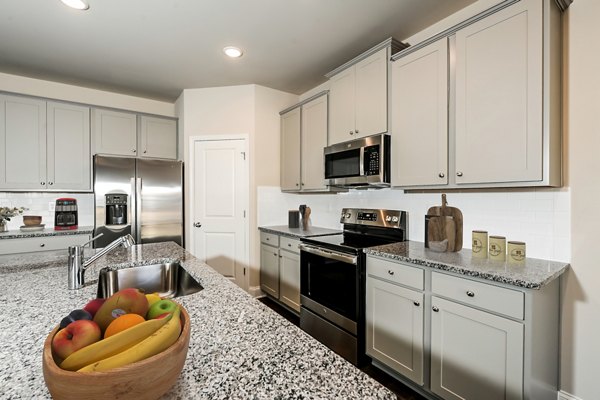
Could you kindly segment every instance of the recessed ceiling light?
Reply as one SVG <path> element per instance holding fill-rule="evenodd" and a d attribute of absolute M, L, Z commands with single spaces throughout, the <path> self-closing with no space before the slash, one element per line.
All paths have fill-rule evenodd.
<path fill-rule="evenodd" d="M 242 50 L 236 47 L 232 46 L 228 46 L 224 48 L 223 47 L 223 52 L 228 56 L 232 58 L 238 58 L 242 56 L 243 54 Z"/>
<path fill-rule="evenodd" d="M 89 5 L 85 2 L 82 0 L 61 0 L 62 3 L 72 8 L 80 10 L 85 10 L 89 9 Z"/>

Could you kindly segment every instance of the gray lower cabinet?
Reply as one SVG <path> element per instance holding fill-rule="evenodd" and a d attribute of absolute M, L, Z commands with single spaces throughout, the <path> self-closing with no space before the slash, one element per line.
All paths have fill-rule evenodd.
<path fill-rule="evenodd" d="M 261 253 L 260 286 L 263 291 L 272 298 L 276 300 L 297 312 L 300 312 L 300 254 L 298 246 L 301 241 L 283 236 L 261 232 Z"/>
<path fill-rule="evenodd" d="M 64 235 L 37 237 L 20 238 L 10 239 L 4 239 L 0 240 L 0 255 L 24 253 L 45 251 L 54 250 L 65 250 L 65 264 L 66 266 L 67 254 L 66 250 L 69 246 L 80 245 L 90 240 L 90 234 L 80 234 L 78 235 Z"/>
<path fill-rule="evenodd" d="M 558 389 L 559 281 L 555 280 L 537 290 L 533 290 L 441 272 L 415 265 L 368 255 L 367 260 L 367 295 L 366 304 L 367 334 L 367 351 L 374 363 L 426 395 L 434 394 L 444 399 L 556 399 Z"/>

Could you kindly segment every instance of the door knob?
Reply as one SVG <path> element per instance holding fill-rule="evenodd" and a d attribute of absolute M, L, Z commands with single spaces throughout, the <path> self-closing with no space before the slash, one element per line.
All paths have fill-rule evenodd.
<path fill-rule="evenodd" d="M 197 228 L 199 228 L 203 225 L 199 222 L 195 222 L 197 223 L 194 223 L 194 226 Z"/>

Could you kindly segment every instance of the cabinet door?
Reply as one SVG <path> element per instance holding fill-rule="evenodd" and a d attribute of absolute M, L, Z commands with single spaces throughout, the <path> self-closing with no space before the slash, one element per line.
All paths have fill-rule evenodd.
<path fill-rule="evenodd" d="M 543 44 L 542 27 L 542 1 L 523 0 L 457 32 L 456 41 L 456 183 L 481 183 L 535 181 L 542 180 L 542 114 L 543 110 L 542 59 Z"/>
<path fill-rule="evenodd" d="M 355 69 L 355 132 L 354 137 L 363 137 L 381 133 L 387 132 L 387 122 L 388 108 L 387 95 L 388 91 L 387 80 L 387 72 L 388 60 L 387 53 L 388 49 L 384 48 L 356 64 Z"/>
<path fill-rule="evenodd" d="M 260 259 L 261 263 L 260 272 L 260 288 L 266 293 L 276 298 L 279 298 L 279 260 L 278 249 L 274 247 L 262 244 L 261 245 L 261 254 Z"/>
<path fill-rule="evenodd" d="M 328 97 L 324 95 L 302 106 L 302 136 L 301 159 L 301 186 L 303 190 L 326 189 L 324 174 L 324 156 L 323 149 L 327 146 L 328 114 Z"/>
<path fill-rule="evenodd" d="M 448 52 L 447 39 L 443 38 L 392 63 L 392 152 L 394 156 L 392 160 L 392 186 L 427 185 L 444 185 L 448 183 Z"/>
<path fill-rule="evenodd" d="M 0 164 L 0 189 L 47 189 L 46 164 L 46 102 L 38 100 L 15 96 L 8 96 L 0 95 L 0 156 L 2 160 Z"/>
<path fill-rule="evenodd" d="M 329 118 L 329 145 L 344 142 L 354 138 L 355 122 L 355 66 L 352 66 L 334 76 L 330 80 L 329 109 L 330 113 Z"/>
<path fill-rule="evenodd" d="M 367 354 L 420 385 L 423 385 L 423 326 L 424 322 L 423 299 L 423 293 L 369 277 L 367 281 L 367 295 L 366 304 Z"/>
<path fill-rule="evenodd" d="M 524 329 L 522 324 L 505 318 L 432 296 L 431 329 L 431 390 L 445 399 L 478 399 L 501 400 L 523 398 L 523 341 Z"/>
<path fill-rule="evenodd" d="M 47 106 L 47 153 L 48 189 L 63 190 L 91 190 L 91 166 L 90 143 L 90 108 L 74 105 L 61 103 L 49 102 Z"/>
<path fill-rule="evenodd" d="M 140 137 L 141 157 L 172 159 L 177 159 L 177 123 L 175 120 L 152 117 L 144 116 L 140 116 Z"/>
<path fill-rule="evenodd" d="M 135 114 L 101 109 L 92 109 L 92 125 L 94 141 L 94 154 L 122 155 L 123 156 L 136 156 L 137 152 L 137 117 Z"/>
<path fill-rule="evenodd" d="M 301 189 L 300 184 L 300 158 L 301 112 L 300 108 L 296 108 L 281 116 L 281 162 L 281 190 L 286 191 L 297 191 Z"/>
<path fill-rule="evenodd" d="M 0 255 L 24 253 L 57 250 L 65 250 L 70 246 L 80 245 L 90 240 L 90 235 L 82 234 L 76 235 L 64 235 L 36 237 L 9 239 L 0 240 Z"/>
<path fill-rule="evenodd" d="M 283 250 L 280 250 L 280 279 L 279 283 L 280 287 L 280 300 L 294 310 L 300 313 L 300 257 L 298 254 Z"/>

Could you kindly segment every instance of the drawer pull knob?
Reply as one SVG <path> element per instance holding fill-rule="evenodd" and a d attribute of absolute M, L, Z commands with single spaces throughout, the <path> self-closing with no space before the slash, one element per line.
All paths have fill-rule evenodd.
<path fill-rule="evenodd" d="M 441 172 L 437 175 L 441 178 L 444 178 L 445 176 L 446 175 L 442 172 Z"/>
<path fill-rule="evenodd" d="M 45 245 L 46 244 L 42 243 L 41 242 L 40 247 L 45 247 Z"/>
<path fill-rule="evenodd" d="M 416 301 L 414 301 L 414 305 L 418 307 L 419 305 L 420 307 L 420 302 Z"/>
<path fill-rule="evenodd" d="M 440 309 L 436 306 L 433 306 L 432 309 L 434 312 L 438 312 L 439 310 Z"/>
<path fill-rule="evenodd" d="M 278 254 L 276 253 L 272 253 L 275 255 L 273 256 L 278 256 Z"/>
<path fill-rule="evenodd" d="M 390 270 L 387 271 L 389 275 L 394 275 L 394 271 Z"/>
<path fill-rule="evenodd" d="M 475 293 L 471 291 L 468 291 L 466 292 L 467 296 L 472 297 L 476 296 L 475 295 Z"/>
<path fill-rule="evenodd" d="M 267 241 L 271 240 L 269 239 L 271 238 L 266 238 Z"/>
<path fill-rule="evenodd" d="M 289 243 L 288 242 L 288 247 L 292 247 L 293 246 Z"/>

